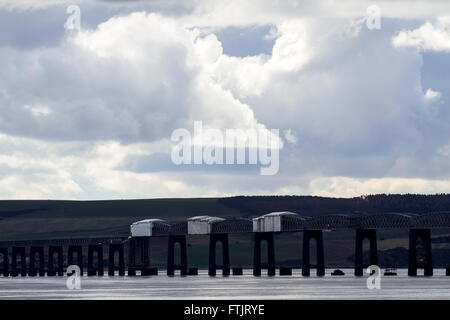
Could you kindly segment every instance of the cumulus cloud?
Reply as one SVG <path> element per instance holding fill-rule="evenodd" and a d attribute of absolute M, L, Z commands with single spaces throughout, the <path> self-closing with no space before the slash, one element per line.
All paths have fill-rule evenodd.
<path fill-rule="evenodd" d="M 199 33 L 195 30 L 187 30 L 173 19 L 141 12 L 122 17 L 113 18 L 102 24 L 95 31 L 86 30 L 66 39 L 59 47 L 34 49 L 27 52 L 5 47 L 0 53 L 1 62 L 4 75 L 1 81 L 5 94 L 0 94 L 1 109 L 4 116 L 0 117 L 0 129 L 11 134 L 62 140 L 84 140 L 115 139 L 123 142 L 150 141 L 166 138 L 176 128 L 191 128 L 193 120 L 201 120 L 214 127 L 223 128 L 258 128 L 265 131 L 264 126 L 257 122 L 250 107 L 237 99 L 203 75 L 202 66 L 210 62 L 206 46 L 212 41 L 207 38 L 198 40 Z M 37 121 L 36 115 L 46 115 Z"/>
<path fill-rule="evenodd" d="M 445 99 L 449 92 L 433 85 L 423 86 L 421 74 L 425 59 L 421 52 L 432 50 L 446 51 L 448 20 L 441 18 L 434 24 L 409 31 L 403 27 L 405 12 L 415 17 L 436 16 L 436 12 L 419 13 L 423 2 L 416 2 L 411 11 L 400 10 L 400 5 L 380 1 L 383 16 L 395 17 L 395 21 L 383 20 L 382 30 L 369 30 L 363 25 L 355 32 L 350 32 L 353 18 L 364 16 L 370 1 L 350 2 L 344 6 L 350 13 L 318 1 L 289 2 L 277 4 L 259 1 L 221 3 L 202 1 L 185 4 L 192 9 L 177 15 L 142 11 L 115 15 L 92 29 L 86 28 L 75 34 L 68 34 L 52 45 L 26 47 L 0 46 L 0 141 L 1 198 L 105 198 L 215 196 L 242 194 L 306 194 L 346 196 L 380 192 L 440 192 L 448 190 L 450 175 L 448 153 L 450 113 Z M 280 173 L 271 177 L 261 177 L 254 168 L 202 166 L 198 168 L 184 167 L 175 169 L 170 160 L 170 136 L 174 129 L 185 128 L 192 132 L 194 121 L 202 121 L 204 128 L 280 130 L 286 143 L 280 154 Z M 270 26 L 274 44 L 271 52 L 238 57 L 227 55 L 216 33 L 227 26 L 249 26 L 253 24 Z M 398 50 L 402 46 L 414 46 L 421 50 Z M 434 110 L 426 107 L 437 101 Z"/>
<path fill-rule="evenodd" d="M 399 47 L 414 47 L 422 51 L 439 51 L 450 52 L 450 17 L 442 17 L 437 19 L 436 23 L 427 22 L 417 29 L 400 31 L 392 40 L 394 46 Z"/>

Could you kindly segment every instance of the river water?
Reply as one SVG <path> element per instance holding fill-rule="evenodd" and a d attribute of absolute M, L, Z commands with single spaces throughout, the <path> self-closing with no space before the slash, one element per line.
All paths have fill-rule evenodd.
<path fill-rule="evenodd" d="M 450 277 L 446 277 L 444 269 L 434 269 L 434 277 L 408 277 L 405 269 L 397 270 L 399 276 L 381 276 L 381 288 L 369 290 L 366 285 L 367 277 L 353 277 L 353 269 L 343 269 L 346 275 L 342 276 L 330 276 L 331 270 L 327 270 L 325 277 L 315 277 L 313 273 L 310 277 L 301 277 L 301 270 L 294 270 L 292 276 L 282 276 L 268 277 L 264 275 L 260 277 L 252 277 L 252 270 L 244 270 L 244 276 L 214 277 L 209 277 L 206 271 L 199 270 L 199 276 L 179 277 L 181 276 L 169 277 L 163 275 L 148 277 L 81 277 L 81 289 L 69 290 L 66 285 L 67 277 L 7 278 L 0 278 L 0 299 L 165 299 L 317 299 L 450 299 Z"/>

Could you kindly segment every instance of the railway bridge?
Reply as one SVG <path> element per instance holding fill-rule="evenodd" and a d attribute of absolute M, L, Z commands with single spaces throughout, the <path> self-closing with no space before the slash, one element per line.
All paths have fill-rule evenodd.
<path fill-rule="evenodd" d="M 418 268 L 423 268 L 425 276 L 433 276 L 431 233 L 432 229 L 450 229 L 450 212 L 435 212 L 423 214 L 388 213 L 368 214 L 333 214 L 310 217 L 291 212 L 274 212 L 250 219 L 244 218 L 227 219 L 205 215 L 193 217 L 183 221 L 174 223 L 159 219 L 148 219 L 135 222 L 131 225 L 129 234 L 106 236 L 95 236 L 75 238 L 62 238 L 0 241 L 0 274 L 4 276 L 64 276 L 64 247 L 67 247 L 67 265 L 78 265 L 83 275 L 83 248 L 87 246 L 87 276 L 104 276 L 104 247 L 108 248 L 108 275 L 112 276 L 116 274 L 134 276 L 138 270 L 143 275 L 156 275 L 159 271 L 151 266 L 150 240 L 156 237 L 166 237 L 168 241 L 167 275 L 173 276 L 178 269 L 181 275 L 197 274 L 196 268 L 188 268 L 187 243 L 187 235 L 200 235 L 209 236 L 209 262 L 208 275 L 215 276 L 218 269 L 226 276 L 242 274 L 242 268 L 230 268 L 229 234 L 253 234 L 253 276 L 260 276 L 262 271 L 261 255 L 262 241 L 267 242 L 267 275 L 274 276 L 276 272 L 274 238 L 275 233 L 303 232 L 302 267 L 302 276 L 309 276 L 312 267 L 310 263 L 310 243 L 312 239 L 316 240 L 317 276 L 325 275 L 325 265 L 323 231 L 344 230 L 355 233 L 355 259 L 354 272 L 356 276 L 363 276 L 363 240 L 367 239 L 370 244 L 370 265 L 378 265 L 377 242 L 377 229 L 409 229 L 409 249 L 408 276 L 416 276 Z M 216 266 L 216 242 L 222 242 L 222 266 Z M 417 251 L 419 239 L 423 245 L 424 255 L 423 261 L 418 262 Z M 180 245 L 180 265 L 175 265 L 176 243 Z M 125 262 L 125 250 L 129 261 Z"/>

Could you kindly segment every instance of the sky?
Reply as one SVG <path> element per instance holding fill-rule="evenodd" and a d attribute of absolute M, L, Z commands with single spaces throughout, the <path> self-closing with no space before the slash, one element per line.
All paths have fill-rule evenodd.
<path fill-rule="evenodd" d="M 450 193 L 450 3 L 446 1 L 399 0 L 395 1 L 343 0 L 233 1 L 132 1 L 0 0 L 0 199 L 111 199 L 230 196 L 237 195 L 309 195 L 348 197 L 378 193 Z M 175 165 L 170 157 L 173 149 L 172 132 L 181 128 L 193 133 L 195 121 L 201 121 L 204 127 L 224 132 L 229 129 L 279 130 L 279 169 L 275 175 L 261 175 L 257 164 L 223 165 L 217 164 Z M 66 11 L 71 4 L 80 8 L 80 29 L 67 29 L 67 22 L 73 15 Z"/>

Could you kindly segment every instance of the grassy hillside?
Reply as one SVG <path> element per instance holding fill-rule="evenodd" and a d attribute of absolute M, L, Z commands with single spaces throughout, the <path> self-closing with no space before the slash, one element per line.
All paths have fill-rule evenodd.
<path fill-rule="evenodd" d="M 89 201 L 52 201 L 48 200 L 36 201 L 0 201 L 0 239 L 35 238 L 66 236 L 74 236 L 94 234 L 109 234 L 119 232 L 125 232 L 129 230 L 129 225 L 135 221 L 150 218 L 160 218 L 170 221 L 178 221 L 194 215 L 215 215 L 225 217 L 244 215 L 240 211 L 226 206 L 215 198 L 205 198 L 201 199 L 167 199 L 133 200 Z"/>
<path fill-rule="evenodd" d="M 191 199 L 160 199 L 138 200 L 117 200 L 95 201 L 63 201 L 41 200 L 20 200 L 0 201 L 0 218 L 20 217 L 25 218 L 92 218 L 134 217 L 147 218 L 160 217 L 170 220 L 182 219 L 188 216 L 203 214 L 228 215 L 232 216 L 241 215 L 240 211 L 227 206 L 221 202 L 216 198 L 193 198 Z"/>

